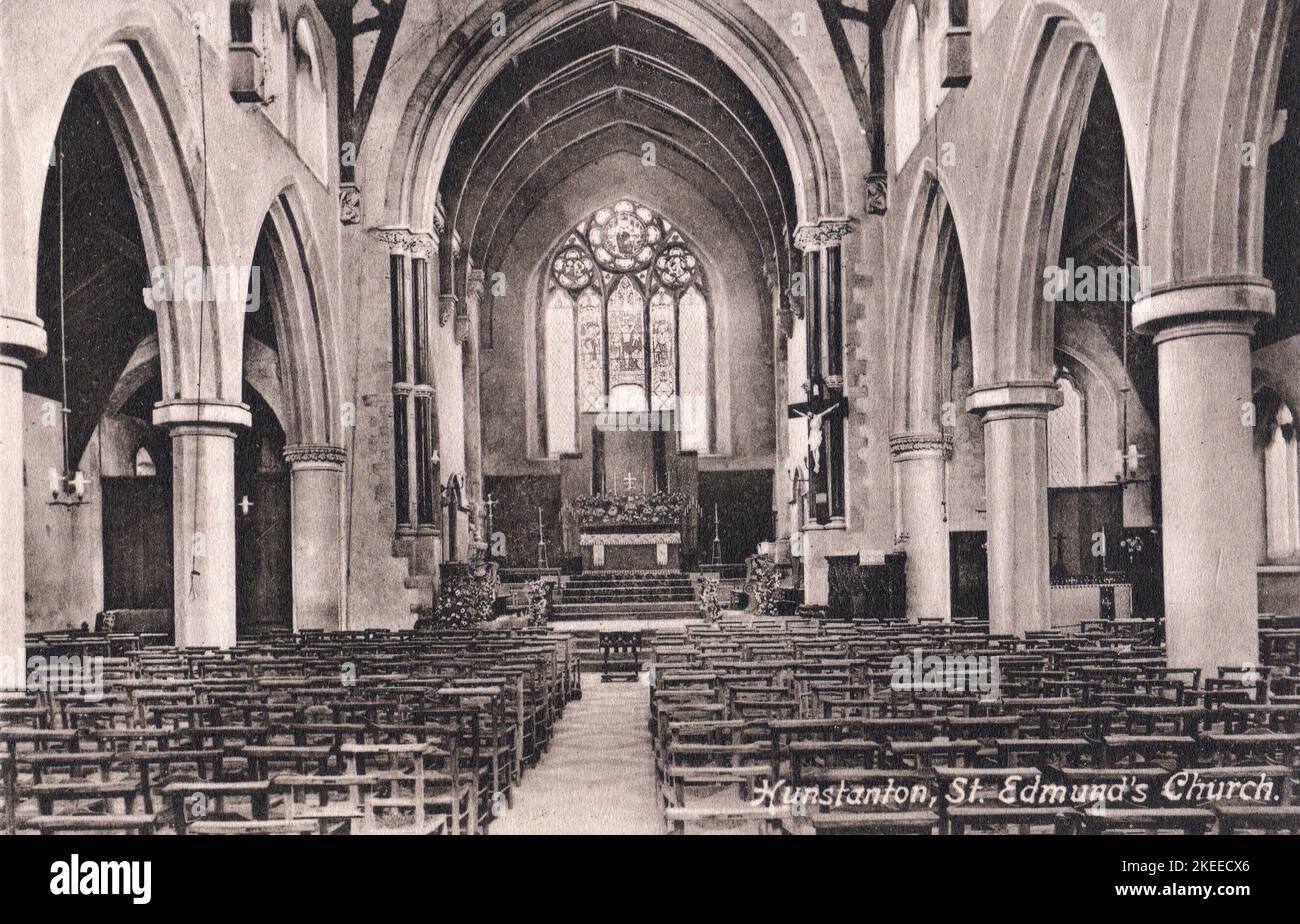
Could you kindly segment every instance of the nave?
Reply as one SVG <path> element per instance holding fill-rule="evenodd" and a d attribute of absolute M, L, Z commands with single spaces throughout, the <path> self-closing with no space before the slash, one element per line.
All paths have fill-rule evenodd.
<path fill-rule="evenodd" d="M 652 630 L 603 634 L 600 671 L 583 672 L 574 637 L 552 629 L 282 634 L 227 650 L 180 649 L 131 633 L 62 633 L 29 638 L 31 649 L 64 672 L 55 688 L 82 692 L 0 694 L 0 762 L 7 833 L 343 834 L 960 833 L 1299 833 L 1300 669 L 1294 619 L 1266 624 L 1265 666 L 1202 677 L 1198 669 L 1167 667 L 1155 624 L 1092 622 L 1082 632 L 1000 636 L 975 623 L 923 624 L 780 618 L 730 611 L 716 621 Z M 75 674 L 98 656 L 102 676 Z"/>

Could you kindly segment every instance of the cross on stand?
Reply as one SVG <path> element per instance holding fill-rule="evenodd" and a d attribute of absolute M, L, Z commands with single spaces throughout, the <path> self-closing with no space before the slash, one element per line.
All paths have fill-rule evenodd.
<path fill-rule="evenodd" d="M 250 509 L 255 505 L 250 500 L 247 495 L 244 495 L 236 506 L 238 507 L 244 516 L 248 516 Z"/>
<path fill-rule="evenodd" d="M 636 479 L 630 471 L 629 471 L 623 480 L 626 487 L 626 493 L 631 494 L 635 486 Z"/>
<path fill-rule="evenodd" d="M 485 500 L 480 505 L 486 510 L 487 524 L 486 535 L 488 546 L 486 558 L 491 561 L 492 552 L 493 516 L 494 507 L 498 504 L 492 493 L 488 493 Z"/>
<path fill-rule="evenodd" d="M 1066 537 L 1065 534 L 1059 532 L 1052 537 L 1056 544 L 1056 560 L 1050 569 L 1052 578 L 1057 578 L 1067 576 L 1067 571 L 1064 561 L 1064 555 L 1063 542 Z"/>
<path fill-rule="evenodd" d="M 537 509 L 538 515 L 539 538 L 538 549 L 538 569 L 546 569 L 548 566 L 548 560 L 544 530 L 542 509 L 539 505 Z"/>

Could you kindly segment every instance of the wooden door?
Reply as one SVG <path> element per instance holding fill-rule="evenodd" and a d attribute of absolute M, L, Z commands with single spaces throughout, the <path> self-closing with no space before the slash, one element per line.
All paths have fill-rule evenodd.
<path fill-rule="evenodd" d="M 102 479 L 103 513 L 102 519 L 104 566 L 104 609 L 173 609 L 172 513 L 172 497 L 170 481 L 157 478 L 126 477 L 107 477 Z"/>

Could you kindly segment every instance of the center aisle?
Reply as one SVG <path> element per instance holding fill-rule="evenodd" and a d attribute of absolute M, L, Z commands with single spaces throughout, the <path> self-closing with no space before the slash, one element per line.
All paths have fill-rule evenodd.
<path fill-rule="evenodd" d="M 527 772 L 515 795 L 514 806 L 490 826 L 491 835 L 546 834 L 661 834 L 664 830 L 655 792 L 652 744 L 649 732 L 649 691 L 644 682 L 601 683 L 597 674 L 586 674 L 583 679 L 583 699 L 568 704 L 549 749 L 537 766 Z"/>

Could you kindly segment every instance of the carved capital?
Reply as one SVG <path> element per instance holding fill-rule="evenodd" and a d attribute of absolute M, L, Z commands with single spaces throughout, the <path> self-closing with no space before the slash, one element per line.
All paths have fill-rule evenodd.
<path fill-rule="evenodd" d="M 887 174 L 880 172 L 868 174 L 865 182 L 864 201 L 866 212 L 870 215 L 885 215 L 888 207 L 888 181 Z"/>
<path fill-rule="evenodd" d="M 935 434 L 931 433 L 899 433 L 890 435 L 889 442 L 891 455 L 897 461 L 913 458 L 927 457 L 932 458 L 940 457 L 946 459 L 951 457 L 953 448 L 953 439 L 950 433 Z"/>
<path fill-rule="evenodd" d="M 340 186 L 339 202 L 340 210 L 340 222 L 345 225 L 351 225 L 359 223 L 361 219 L 361 197 L 359 187 L 355 184 L 347 183 Z"/>
<path fill-rule="evenodd" d="M 465 305 L 467 312 L 472 315 L 477 314 L 485 287 L 485 272 L 480 269 L 474 269 L 467 275 L 465 294 Z"/>
<path fill-rule="evenodd" d="M 342 469 L 346 461 L 346 450 L 340 447 L 325 445 L 297 444 L 284 446 L 283 454 L 285 461 L 291 468 L 306 467 L 325 467 Z"/>
<path fill-rule="evenodd" d="M 370 231 L 377 239 L 389 245 L 392 250 L 427 259 L 432 258 L 438 251 L 437 239 L 431 234 L 424 232 L 417 232 L 404 228 L 375 228 Z"/>
<path fill-rule="evenodd" d="M 853 232 L 854 226 L 853 218 L 824 218 L 815 223 L 802 225 L 796 228 L 793 237 L 794 247 L 803 252 L 815 251 L 839 245 L 844 238 Z"/>
<path fill-rule="evenodd" d="M 459 302 L 457 296 L 453 294 L 444 294 L 439 297 L 439 312 L 438 316 L 440 326 L 446 326 L 451 320 L 455 316 Z"/>

